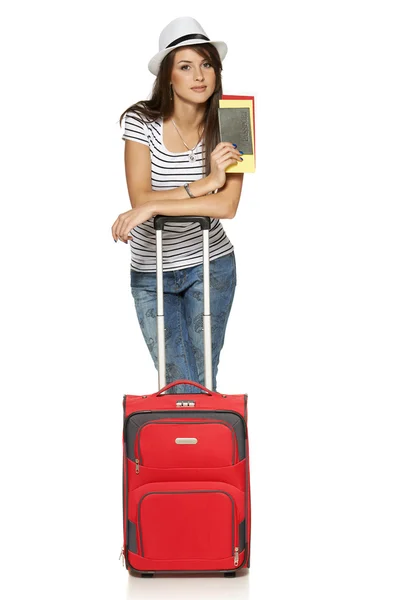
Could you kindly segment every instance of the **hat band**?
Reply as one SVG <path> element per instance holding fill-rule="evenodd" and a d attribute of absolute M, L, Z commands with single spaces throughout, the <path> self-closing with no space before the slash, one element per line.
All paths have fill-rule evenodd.
<path fill-rule="evenodd" d="M 178 38 L 166 46 L 166 48 L 168 48 L 176 45 L 184 41 L 186 41 L 192 39 L 202 39 L 207 41 L 211 41 L 210 40 L 207 36 L 200 34 L 189 34 Z"/>

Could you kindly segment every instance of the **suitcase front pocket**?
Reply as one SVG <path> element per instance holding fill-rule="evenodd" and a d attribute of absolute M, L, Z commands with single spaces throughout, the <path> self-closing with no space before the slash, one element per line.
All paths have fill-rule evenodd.
<path fill-rule="evenodd" d="M 227 493 L 216 490 L 199 490 L 194 491 L 150 492 L 141 499 L 138 508 L 139 537 L 142 556 L 147 558 L 180 560 L 185 559 L 216 559 L 234 555 L 235 509 L 233 499 Z"/>
<path fill-rule="evenodd" d="M 167 468 L 204 467 L 222 467 L 232 465 L 237 462 L 237 441 L 235 432 L 232 426 L 223 421 L 213 420 L 189 420 L 185 421 L 159 420 L 146 423 L 139 429 L 135 444 L 135 460 L 138 470 L 141 465 L 149 467 Z"/>
<path fill-rule="evenodd" d="M 205 482 L 201 485 L 190 482 L 176 482 L 169 484 L 149 484 L 137 489 L 132 499 L 137 503 L 132 512 L 132 520 L 137 522 L 138 554 L 147 559 L 184 561 L 197 560 L 217 560 L 231 558 L 233 568 L 238 565 L 239 549 L 239 522 L 244 518 L 243 493 L 233 486 L 220 482 Z"/>

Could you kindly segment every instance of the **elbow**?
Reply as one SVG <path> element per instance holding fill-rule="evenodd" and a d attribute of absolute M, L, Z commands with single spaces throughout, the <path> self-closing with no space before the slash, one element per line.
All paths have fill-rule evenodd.
<path fill-rule="evenodd" d="M 225 218 L 229 219 L 233 219 L 235 217 L 237 210 L 238 206 L 238 202 L 232 201 L 228 204 Z"/>

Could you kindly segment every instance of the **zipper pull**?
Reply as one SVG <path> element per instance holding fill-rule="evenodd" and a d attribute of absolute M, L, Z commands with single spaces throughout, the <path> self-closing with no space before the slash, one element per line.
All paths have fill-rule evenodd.
<path fill-rule="evenodd" d="M 119 558 L 120 561 L 122 557 L 122 566 L 125 567 L 125 561 L 124 550 L 124 546 L 123 544 Z"/>
<path fill-rule="evenodd" d="M 139 459 L 135 459 L 136 467 L 135 472 L 136 470 L 136 474 L 139 474 Z"/>
<path fill-rule="evenodd" d="M 239 548 L 237 547 L 235 547 L 234 558 L 234 565 L 237 566 L 239 562 Z"/>

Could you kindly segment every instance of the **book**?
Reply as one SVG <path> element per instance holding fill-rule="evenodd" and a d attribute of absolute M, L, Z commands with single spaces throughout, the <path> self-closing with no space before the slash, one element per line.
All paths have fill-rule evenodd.
<path fill-rule="evenodd" d="M 254 96 L 223 95 L 219 101 L 218 116 L 221 141 L 225 141 L 237 144 L 238 149 L 243 152 L 243 160 L 235 165 L 231 165 L 226 168 L 226 172 L 239 173 L 254 173 L 256 166 L 255 139 L 255 121 Z"/>

